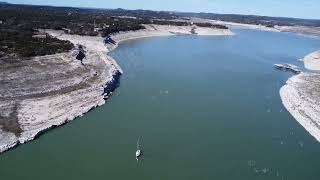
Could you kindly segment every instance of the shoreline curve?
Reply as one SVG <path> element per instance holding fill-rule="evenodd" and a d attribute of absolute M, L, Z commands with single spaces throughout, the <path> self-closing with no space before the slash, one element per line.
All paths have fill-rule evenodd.
<path fill-rule="evenodd" d="M 320 74 L 302 73 L 292 77 L 288 79 L 285 85 L 281 87 L 280 92 L 280 96 L 283 104 L 288 111 L 301 126 L 320 143 Z"/>
<path fill-rule="evenodd" d="M 7 108 L 5 114 L 10 116 L 13 111 L 21 132 L 18 133 L 0 129 L 0 154 L 19 145 L 33 140 L 48 131 L 54 128 L 65 124 L 83 115 L 93 109 L 104 104 L 106 100 L 115 89 L 123 72 L 121 68 L 113 58 L 107 54 L 117 47 L 120 42 L 132 39 L 160 36 L 188 35 L 225 36 L 234 35 L 229 29 L 215 29 L 202 27 L 188 26 L 147 25 L 144 25 L 145 29 L 134 31 L 121 32 L 113 34 L 110 37 L 119 43 L 104 45 L 104 38 L 96 36 L 92 37 L 66 34 L 62 31 L 50 30 L 42 30 L 50 35 L 62 40 L 67 40 L 84 50 L 86 55 L 84 63 L 85 67 L 82 67 L 80 63 L 75 61 L 75 55 L 80 51 L 77 48 L 67 53 L 63 53 L 32 58 L 35 63 L 42 65 L 53 60 L 68 67 L 68 70 L 78 72 L 79 76 L 66 79 L 69 82 L 56 82 L 56 84 L 48 85 L 49 89 L 45 89 L 41 87 L 32 92 L 19 92 L 8 95 L 0 99 L 3 103 L 0 104 L 0 108 Z M 42 73 L 36 72 L 40 75 Z M 3 117 L 1 113 L 0 117 Z"/>

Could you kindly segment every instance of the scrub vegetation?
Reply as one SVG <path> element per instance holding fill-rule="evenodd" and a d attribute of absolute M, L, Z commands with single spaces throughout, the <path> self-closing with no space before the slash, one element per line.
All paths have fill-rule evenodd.
<path fill-rule="evenodd" d="M 111 10 L 105 9 L 89 9 L 62 7 L 39 6 L 4 4 L 0 4 L 0 58 L 6 56 L 11 56 L 28 57 L 46 55 L 69 51 L 73 46 L 69 41 L 62 41 L 42 33 L 37 30 L 42 29 L 49 29 L 62 30 L 69 34 L 73 34 L 91 36 L 101 36 L 106 37 L 110 34 L 122 31 L 137 30 L 144 29 L 143 24 L 150 24 L 173 25 L 180 26 L 191 25 L 190 22 L 173 21 L 179 17 L 173 13 L 142 10 L 133 10 L 115 9 Z M 214 25 L 207 23 L 197 23 L 196 25 L 203 27 L 221 28 L 224 29 L 228 27 L 219 25 Z"/>

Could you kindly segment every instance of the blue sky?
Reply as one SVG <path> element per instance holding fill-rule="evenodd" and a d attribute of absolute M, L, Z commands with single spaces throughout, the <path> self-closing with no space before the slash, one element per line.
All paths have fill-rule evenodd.
<path fill-rule="evenodd" d="M 291 17 L 314 19 L 320 19 L 320 0 L 6 0 L 10 3 L 29 4 L 46 5 L 63 6 L 86 7 L 109 8 L 143 9 L 158 10 L 166 10 L 196 12 L 206 12 L 223 13 L 248 14 L 274 16 Z"/>

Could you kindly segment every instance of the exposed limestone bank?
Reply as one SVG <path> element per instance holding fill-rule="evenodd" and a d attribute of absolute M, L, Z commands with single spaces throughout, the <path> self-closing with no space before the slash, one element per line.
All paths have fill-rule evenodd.
<path fill-rule="evenodd" d="M 59 38 L 68 40 L 75 44 L 81 44 L 85 55 L 83 65 L 75 58 L 79 53 L 79 49 L 75 49 L 68 53 L 64 53 L 32 58 L 33 59 L 7 63 L 2 62 L 0 69 L 0 153 L 19 144 L 32 140 L 44 131 L 72 120 L 77 117 L 82 115 L 93 108 L 104 104 L 106 95 L 115 89 L 121 70 L 117 63 L 112 59 L 107 58 L 106 54 L 108 50 L 103 42 L 103 38 L 99 37 L 87 37 L 63 34 L 57 31 L 46 31 L 50 34 Z"/>
<path fill-rule="evenodd" d="M 144 25 L 145 29 L 134 31 L 120 32 L 112 35 L 113 41 L 114 39 L 117 43 L 122 41 L 131 39 L 147 37 L 160 36 L 185 35 L 197 35 L 218 36 L 226 36 L 233 35 L 233 34 L 230 30 L 226 29 L 218 29 L 202 27 L 192 26 L 180 26 L 158 25 Z"/>
<path fill-rule="evenodd" d="M 317 52 L 314 52 L 304 57 L 303 61 L 304 61 L 305 68 L 309 69 L 310 70 L 316 71 L 320 71 L 320 51 L 315 51 Z"/>
<path fill-rule="evenodd" d="M 263 25 L 246 24 L 240 23 L 236 23 L 224 21 L 210 20 L 212 22 L 224 25 L 233 27 L 241 29 L 250 29 L 263 31 L 280 32 L 281 32 L 281 30 L 276 28 L 263 26 Z"/>
<path fill-rule="evenodd" d="M 250 29 L 263 31 L 278 32 L 285 32 L 297 34 L 309 37 L 320 37 L 320 27 L 302 26 L 279 26 L 277 25 L 273 27 L 267 27 L 263 25 L 248 24 L 238 23 L 229 22 L 225 21 L 209 20 L 202 19 L 203 22 L 210 21 L 210 22 L 224 25 L 229 26 L 236 28 L 243 29 Z M 200 20 L 198 19 L 197 19 L 198 21 Z"/>
<path fill-rule="evenodd" d="M 7 63 L 0 60 L 0 153 L 5 151 L 19 144 L 27 142 L 33 139 L 45 131 L 68 122 L 82 115 L 91 109 L 104 104 L 107 96 L 116 88 L 119 77 L 122 72 L 121 68 L 117 64 L 107 53 L 117 47 L 117 43 L 104 44 L 105 39 L 101 37 L 91 37 L 65 34 L 61 31 L 45 30 L 48 34 L 63 40 L 68 40 L 74 44 L 77 48 L 68 53 L 64 53 L 33 58 L 29 60 L 18 61 Z M 232 35 L 233 33 L 226 29 L 216 29 L 191 26 L 144 25 L 146 29 L 136 31 L 122 32 L 114 34 L 110 37 L 117 42 L 135 38 L 158 36 L 185 35 L 193 35 L 191 34 L 221 36 Z M 84 58 L 82 64 L 76 57 Z"/>
<path fill-rule="evenodd" d="M 291 77 L 286 83 L 280 90 L 280 95 L 283 103 L 286 108 L 297 121 L 314 137 L 320 142 L 320 74 L 313 74 L 301 73 L 301 74 Z"/>
<path fill-rule="evenodd" d="M 320 36 L 320 27 L 304 26 L 275 26 L 275 28 L 282 32 L 287 32 L 301 35 L 309 37 L 311 37 L 315 38 L 315 37 L 319 38 Z"/>

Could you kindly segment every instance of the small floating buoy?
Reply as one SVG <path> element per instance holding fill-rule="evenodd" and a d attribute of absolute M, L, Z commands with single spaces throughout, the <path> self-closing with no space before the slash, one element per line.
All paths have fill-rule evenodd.
<path fill-rule="evenodd" d="M 257 163 L 253 160 L 249 160 L 248 163 L 249 166 L 255 166 L 256 164 Z"/>

